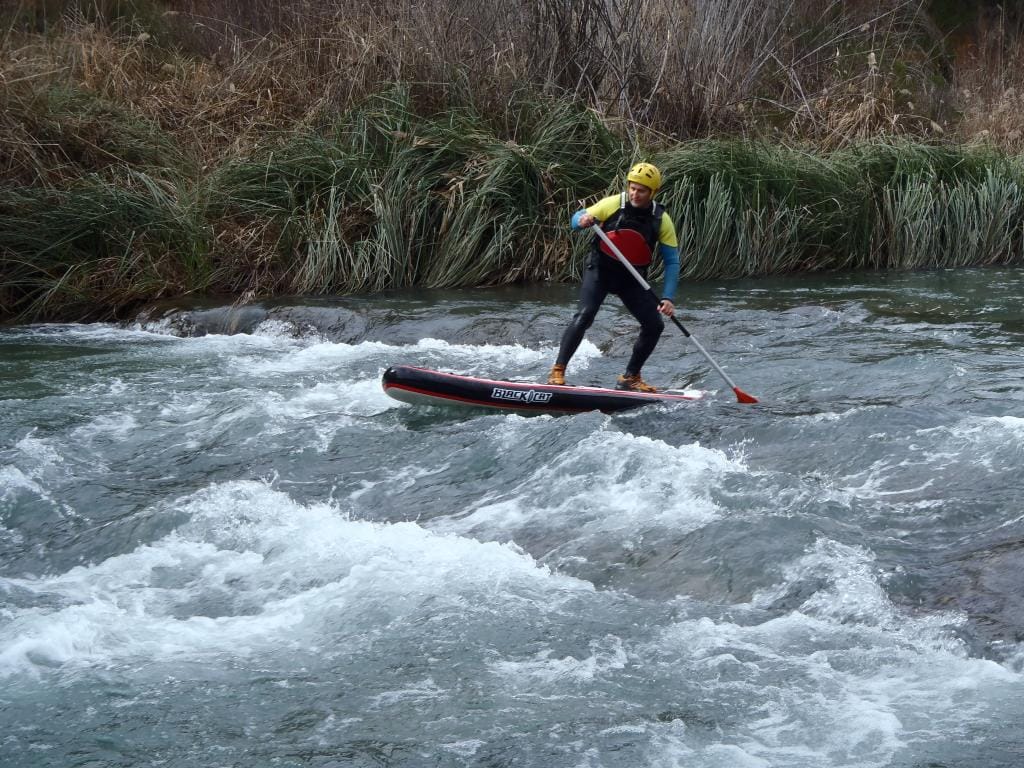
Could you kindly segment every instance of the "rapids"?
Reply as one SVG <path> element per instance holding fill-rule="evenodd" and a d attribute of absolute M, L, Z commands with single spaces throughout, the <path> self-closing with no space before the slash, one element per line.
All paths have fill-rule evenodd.
<path fill-rule="evenodd" d="M 34 325 L 0 331 L 0 766 L 430 766 L 772 768 L 1007 768 L 1024 765 L 1024 363 L 1023 273 L 1011 270 L 959 270 L 904 274 L 834 275 L 683 285 L 682 320 L 757 405 L 741 405 L 689 342 L 669 325 L 644 374 L 653 384 L 706 390 L 703 401 L 604 415 L 527 417 L 453 409 L 415 409 L 384 396 L 379 377 L 388 364 L 403 363 L 496 378 L 544 377 L 575 301 L 573 286 L 423 292 L 224 306 L 159 307 L 127 325 Z M 569 382 L 609 385 L 628 356 L 636 325 L 611 298 L 569 368 Z"/>

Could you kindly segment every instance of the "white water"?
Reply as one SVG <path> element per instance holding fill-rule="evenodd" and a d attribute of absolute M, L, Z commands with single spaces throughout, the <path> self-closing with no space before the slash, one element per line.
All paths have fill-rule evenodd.
<path fill-rule="evenodd" d="M 378 383 L 383 368 L 396 361 L 479 374 L 537 375 L 554 353 L 553 339 L 467 344 L 426 337 L 412 344 L 343 343 L 268 322 L 255 333 L 188 339 L 97 325 L 27 329 L 12 339 L 29 351 L 53 344 L 69 354 L 39 358 L 0 405 L 0 727 L 1 764 L 55 766 L 91 759 L 94 764 L 685 766 L 1010 766 L 1020 747 L 1023 650 L 1007 631 L 985 634 L 1013 617 L 1015 541 L 1023 523 L 1017 479 L 1024 439 L 1021 410 L 899 401 L 904 382 L 874 378 L 872 397 L 849 396 L 792 414 L 781 400 L 793 376 L 793 349 L 763 350 L 737 377 L 770 405 L 748 410 L 718 399 L 609 417 L 594 413 L 562 418 L 419 412 L 385 397 Z M 575 362 L 577 375 L 607 375 L 611 355 L 588 341 Z M 907 322 L 891 332 L 918 340 L 938 330 Z M 878 347 L 868 338 L 839 367 Z M 902 370 L 915 378 L 922 368 L 912 358 Z M 906 354 L 894 340 L 892 371 Z M 724 350 L 737 366 L 743 350 Z"/>

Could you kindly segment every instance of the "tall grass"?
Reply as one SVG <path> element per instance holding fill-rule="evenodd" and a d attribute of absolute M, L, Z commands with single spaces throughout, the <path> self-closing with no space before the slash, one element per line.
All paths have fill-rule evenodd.
<path fill-rule="evenodd" d="M 386 8 L 340 0 L 188 0 L 172 5 L 153 0 L 92 0 L 80 3 L 20 2 L 0 34 L 0 317 L 24 319 L 119 317 L 146 300 L 189 293 L 221 293 L 236 297 L 376 291 L 414 286 L 444 287 L 575 278 L 587 238 L 567 234 L 568 216 L 580 205 L 621 189 L 625 168 L 641 157 L 659 163 L 667 182 L 660 196 L 677 222 L 685 279 L 775 274 L 796 270 L 911 268 L 969 264 L 1019 264 L 1023 254 L 1021 172 L 1017 158 L 991 148 L 1024 146 L 1013 134 L 1017 83 L 1010 61 L 1020 56 L 1019 38 L 1004 28 L 973 54 L 949 53 L 917 0 L 740 0 L 625 0 L 499 0 L 495 4 L 399 0 Z M 956 106 L 1009 104 L 988 122 L 970 142 L 957 141 Z M 983 97 L 952 90 L 977 86 L 998 61 L 1000 80 Z"/>
<path fill-rule="evenodd" d="M 515 106 L 519 118 L 513 135 L 495 133 L 492 121 L 467 109 L 430 118 L 413 114 L 406 90 L 388 91 L 345 115 L 323 133 L 288 136 L 251 156 L 225 164 L 201 183 L 160 179 L 138 172 L 86 176 L 61 191 L 21 186 L 0 191 L 0 262 L 6 278 L 5 314 L 26 318 L 117 315 L 144 301 L 167 295 L 222 291 L 249 295 L 343 293 L 415 286 L 448 287 L 573 278 L 585 239 L 567 234 L 568 216 L 580 205 L 621 188 L 622 172 L 643 148 L 618 138 L 589 109 L 561 101 L 525 100 Z M 797 270 L 910 268 L 975 264 L 1020 264 L 1024 255 L 1024 196 L 1020 164 L 979 149 L 934 148 L 905 142 L 865 144 L 826 154 L 741 140 L 682 143 L 652 156 L 667 177 L 660 197 L 677 222 L 685 279 L 776 274 Z"/>
<path fill-rule="evenodd" d="M 991 170 L 980 183 L 943 183 L 930 176 L 908 179 L 884 191 L 882 208 L 878 222 L 878 240 L 888 240 L 888 251 L 896 255 L 891 265 L 899 268 L 950 267 L 1021 263 L 1022 231 L 1021 214 L 1024 209 L 1019 181 L 997 176 Z"/>
<path fill-rule="evenodd" d="M 6 188 L 0 191 L 0 271 L 4 275 L 5 305 L 0 308 L 4 315 L 25 318 L 83 319 L 109 315 L 141 301 L 202 291 L 211 284 L 212 267 L 208 259 L 209 231 L 195 215 L 187 194 L 167 183 L 134 171 L 115 181 L 91 175 L 60 191 L 35 187 Z"/>
<path fill-rule="evenodd" d="M 870 143 L 831 153 L 812 153 L 763 144 L 727 142 L 697 142 L 674 150 L 660 157 L 661 166 L 672 175 L 661 198 L 677 219 L 684 276 L 696 279 L 782 273 L 797 270 L 854 269 L 898 269 L 1023 263 L 1024 178 L 1020 164 L 979 149 L 938 148 L 907 143 Z"/>
<path fill-rule="evenodd" d="M 573 211 L 579 199 L 608 184 L 604 165 L 610 158 L 620 166 L 627 158 L 626 146 L 589 110 L 566 102 L 543 102 L 524 98 L 511 109 L 517 116 L 512 132 L 497 134 L 489 119 L 466 107 L 429 120 L 412 114 L 408 89 L 396 89 L 369 100 L 330 127 L 331 139 L 303 134 L 254 158 L 230 163 L 212 178 L 209 211 L 255 228 L 273 227 L 280 232 L 280 252 L 311 263 L 296 270 L 286 289 L 303 293 L 367 290 L 418 285 L 437 287 L 555 278 L 563 273 L 569 256 L 553 214 Z M 539 260 L 523 256 L 530 252 L 544 253 Z"/>

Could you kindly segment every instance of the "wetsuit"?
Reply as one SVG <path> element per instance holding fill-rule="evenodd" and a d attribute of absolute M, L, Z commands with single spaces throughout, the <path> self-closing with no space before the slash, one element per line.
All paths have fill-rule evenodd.
<path fill-rule="evenodd" d="M 581 285 L 578 309 L 562 337 L 556 364 L 566 366 L 576 351 L 608 293 L 616 294 L 641 325 L 641 331 L 635 343 L 626 370 L 627 375 L 638 374 L 655 347 L 664 329 L 664 321 L 650 295 L 616 258 L 602 251 L 600 239 L 595 235 L 594 243 L 587 260 Z M 678 245 L 674 226 L 669 216 L 659 204 L 653 201 L 647 208 L 639 209 L 631 205 L 625 193 L 620 196 L 607 197 L 590 207 L 575 214 L 572 223 L 573 229 L 579 229 L 578 219 L 587 212 L 600 222 L 606 232 L 632 230 L 640 235 L 647 249 L 635 248 L 627 255 L 639 273 L 645 277 L 655 250 L 665 266 L 662 298 L 673 301 L 679 273 Z"/>

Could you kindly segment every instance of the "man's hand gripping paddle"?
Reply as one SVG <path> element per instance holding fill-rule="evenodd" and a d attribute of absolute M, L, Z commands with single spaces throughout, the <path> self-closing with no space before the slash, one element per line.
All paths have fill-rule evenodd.
<path fill-rule="evenodd" d="M 681 323 L 674 315 L 670 319 L 680 330 L 697 348 L 706 359 L 728 384 L 736 395 L 738 402 L 751 404 L 759 402 L 757 398 L 741 390 L 715 361 L 698 340 Z M 590 226 L 612 253 L 626 268 L 630 273 L 650 294 L 656 303 L 661 302 L 649 284 L 630 263 L 597 223 Z"/>

